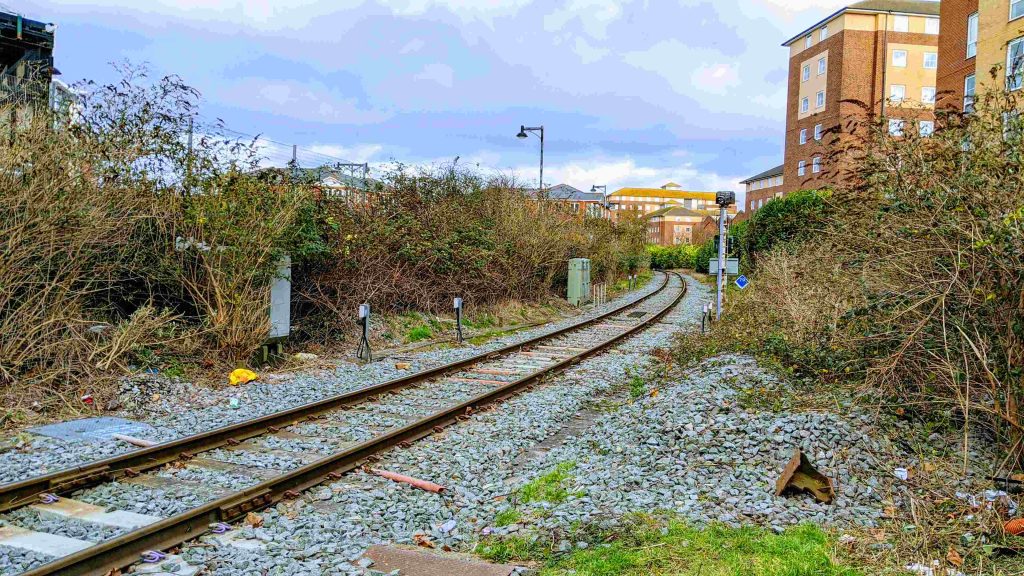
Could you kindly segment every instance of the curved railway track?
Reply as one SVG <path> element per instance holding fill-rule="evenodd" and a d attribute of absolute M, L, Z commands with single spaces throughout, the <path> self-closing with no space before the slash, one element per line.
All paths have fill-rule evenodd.
<path fill-rule="evenodd" d="M 95 541 L 33 531 L 10 522 L 0 528 L 0 546 L 19 546 L 54 559 L 22 574 L 26 576 L 104 574 L 137 562 L 142 554 L 170 548 L 210 531 L 212 527 L 242 519 L 248 512 L 261 509 L 371 462 L 377 454 L 437 432 L 487 405 L 501 401 L 657 322 L 685 296 L 686 284 L 678 274 L 665 274 L 660 287 L 650 294 L 591 319 L 507 347 L 324 400 L 50 474 L 0 486 L 0 512 L 30 511 L 51 518 L 103 526 L 111 537 Z M 204 495 L 200 504 L 184 503 L 168 517 L 127 510 L 112 510 L 84 501 L 95 487 L 126 486 L 162 487 L 175 484 L 176 478 L 166 470 L 193 469 L 229 471 L 252 481 L 240 490 L 220 490 L 202 485 L 184 486 Z M 265 467 L 259 456 L 271 455 Z"/>

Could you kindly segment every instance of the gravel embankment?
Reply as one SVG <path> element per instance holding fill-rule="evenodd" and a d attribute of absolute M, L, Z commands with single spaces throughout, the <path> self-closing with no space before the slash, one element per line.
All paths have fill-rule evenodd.
<path fill-rule="evenodd" d="M 332 369 L 271 376 L 239 388 L 211 389 L 175 379 L 156 377 L 126 381 L 121 394 L 121 410 L 105 414 L 137 420 L 154 426 L 152 433 L 139 436 L 152 441 L 167 441 L 348 392 L 515 343 L 571 325 L 625 303 L 634 301 L 657 289 L 662 280 L 656 276 L 646 287 L 618 298 L 602 306 L 589 309 L 582 314 L 534 329 L 493 340 L 481 345 L 423 352 L 403 356 L 411 365 L 410 370 L 397 370 L 394 361 L 377 362 L 365 366 L 341 361 Z M 0 483 L 10 483 L 137 449 L 121 441 L 96 441 L 85 444 L 32 435 L 15 449 L 0 454 Z M 239 408 L 230 408 L 231 398 L 239 398 Z"/>
<path fill-rule="evenodd" d="M 191 563 L 204 565 L 214 573 L 229 575 L 258 574 L 363 574 L 354 563 L 368 546 L 381 542 L 411 543 L 428 539 L 437 547 L 468 549 L 493 523 L 493 517 L 504 505 L 501 500 L 518 487 L 523 471 L 517 463 L 529 449 L 560 431 L 578 412 L 628 379 L 628 373 L 649 363 L 652 348 L 668 346 L 675 331 L 693 326 L 699 319 L 706 289 L 690 280 L 691 294 L 657 326 L 619 345 L 616 349 L 584 361 L 536 390 L 521 395 L 492 410 L 477 414 L 470 420 L 414 444 L 411 448 L 388 453 L 377 467 L 439 482 L 447 487 L 445 495 L 430 494 L 359 471 L 346 476 L 342 481 L 311 490 L 301 500 L 282 504 L 261 513 L 263 526 L 238 529 L 234 535 L 256 550 L 233 546 L 191 547 L 183 553 Z"/>

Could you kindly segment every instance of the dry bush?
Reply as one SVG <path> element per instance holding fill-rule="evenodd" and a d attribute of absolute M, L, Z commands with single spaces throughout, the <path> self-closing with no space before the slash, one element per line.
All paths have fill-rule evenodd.
<path fill-rule="evenodd" d="M 568 212 L 564 204 L 529 195 L 506 178 L 486 179 L 475 172 L 446 167 L 415 171 L 398 166 L 381 181 L 370 206 L 323 199 L 318 209 L 329 247 L 327 256 L 297 272 L 296 285 L 304 300 L 302 312 L 306 325 L 341 327 L 350 322 L 357 304 L 368 301 L 379 312 L 400 312 L 410 310 L 441 312 L 450 310 L 452 297 L 463 297 L 470 306 L 482 307 L 508 300 L 529 302 L 542 300 L 563 290 L 568 258 L 593 257 L 596 276 L 621 274 L 632 258 L 640 262 L 643 255 L 643 230 L 633 226 L 616 227 L 604 221 L 580 218 Z"/>

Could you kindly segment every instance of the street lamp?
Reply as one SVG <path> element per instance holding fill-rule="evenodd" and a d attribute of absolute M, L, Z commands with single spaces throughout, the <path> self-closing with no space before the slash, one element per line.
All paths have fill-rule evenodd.
<path fill-rule="evenodd" d="M 539 190 L 543 191 L 544 151 L 544 126 L 534 127 L 526 127 L 525 125 L 521 125 L 521 131 L 517 134 L 517 138 L 522 139 L 528 138 L 528 133 L 533 133 L 538 134 L 541 142 L 540 155 L 540 171 Z"/>

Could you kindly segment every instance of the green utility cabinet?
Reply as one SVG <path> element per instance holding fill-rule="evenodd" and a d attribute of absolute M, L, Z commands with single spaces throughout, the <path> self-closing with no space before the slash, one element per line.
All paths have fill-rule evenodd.
<path fill-rule="evenodd" d="M 576 306 L 581 306 L 590 301 L 591 287 L 591 263 L 589 259 L 579 258 L 569 260 L 568 280 L 567 297 L 570 304 Z"/>

